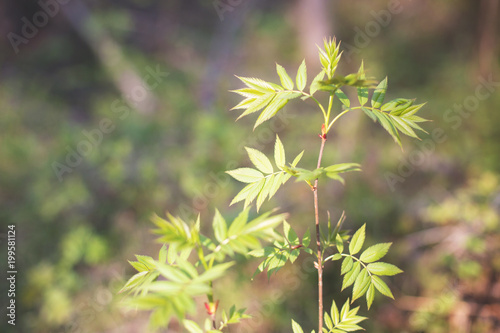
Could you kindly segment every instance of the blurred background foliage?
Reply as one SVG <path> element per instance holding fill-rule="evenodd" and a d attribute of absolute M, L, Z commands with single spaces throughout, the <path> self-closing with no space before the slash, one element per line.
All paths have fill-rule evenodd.
<path fill-rule="evenodd" d="M 216 206 L 232 218 L 240 207 L 227 207 L 241 186 L 222 172 L 249 163 L 242 147 L 246 145 L 271 153 L 277 131 L 291 156 L 307 149 L 302 164 L 314 165 L 321 116 L 312 106 L 290 103 L 280 117 L 252 132 L 253 118 L 234 123 L 236 115 L 228 111 L 239 99 L 227 90 L 240 87 L 234 74 L 276 81 L 274 60 L 293 73 L 305 55 L 310 74 L 320 68 L 315 46 L 326 36 L 335 36 L 343 42 L 344 56 L 338 69 L 344 74 L 355 71 L 363 58 L 369 74 L 380 79 L 389 76 L 389 93 L 428 102 L 421 115 L 434 121 L 425 127 L 431 133 L 421 141 L 404 139 L 404 153 L 380 127 L 356 113 L 339 121 L 326 150 L 325 162 L 360 162 L 365 172 L 348 176 L 346 188 L 334 182 L 322 188 L 321 199 L 335 218 L 345 208 L 348 228 L 357 228 L 366 222 L 370 243 L 394 241 L 391 260 L 406 271 L 390 282 L 397 301 L 376 299 L 367 328 L 368 332 L 493 332 L 500 329 L 500 231 L 499 227 L 500 113 L 498 37 L 499 0 L 413 1 L 336 1 L 308 0 L 284 1 L 157 1 L 153 0 L 42 2 L 24 0 L 0 3 L 1 28 L 0 77 L 0 210 L 3 248 L 7 224 L 17 225 L 17 332 L 146 332 L 147 314 L 122 311 L 117 291 L 134 270 L 126 263 L 137 253 L 155 256 L 161 245 L 151 241 L 149 215 L 168 211 L 189 218 L 199 213 L 208 222 Z M 223 303 L 247 306 L 255 318 L 241 325 L 239 332 L 290 332 L 290 316 L 311 329 L 316 321 L 315 273 L 311 262 L 301 260 L 297 266 L 284 269 L 268 282 L 264 275 L 250 281 L 256 262 L 241 261 L 223 286 L 215 286 Z M 293 215 L 289 222 L 302 232 L 312 224 L 312 195 L 302 184 L 291 184 L 263 208 L 277 206 Z M 326 299 L 349 297 L 345 292 L 340 295 L 334 265 L 326 270 Z M 2 320 L 0 330 L 7 333 L 11 328 Z M 6 284 L 2 283 L 1 295 L 6 295 Z M 26 22 L 39 24 L 30 30 Z"/>

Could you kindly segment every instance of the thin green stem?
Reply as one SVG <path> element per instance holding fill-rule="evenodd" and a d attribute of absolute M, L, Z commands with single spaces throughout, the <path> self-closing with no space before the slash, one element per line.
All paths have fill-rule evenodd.
<path fill-rule="evenodd" d="M 305 96 L 312 99 L 320 108 L 322 112 L 325 119 L 326 119 L 327 115 L 327 114 L 324 108 L 320 102 L 311 94 L 309 94 L 303 91 L 297 90 L 285 90 L 291 92 L 300 93 Z"/>
<path fill-rule="evenodd" d="M 334 96 L 334 92 L 333 92 L 330 94 L 328 107 L 326 116 L 325 117 L 325 122 L 324 124 L 326 127 L 329 121 L 330 116 L 333 103 Z M 328 133 L 328 130 L 327 131 Z"/>
<path fill-rule="evenodd" d="M 344 111 L 337 115 L 328 126 L 327 128 L 327 132 L 328 132 L 335 122 L 343 115 L 351 110 L 352 109 L 348 109 Z"/>

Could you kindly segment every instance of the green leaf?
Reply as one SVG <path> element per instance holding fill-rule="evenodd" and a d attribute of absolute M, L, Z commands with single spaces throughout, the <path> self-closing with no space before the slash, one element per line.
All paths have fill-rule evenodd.
<path fill-rule="evenodd" d="M 261 206 L 270 193 L 270 192 L 273 188 L 274 181 L 275 175 L 273 174 L 266 178 L 265 182 L 259 194 L 258 194 L 256 206 L 257 206 L 257 212 L 259 211 Z"/>
<path fill-rule="evenodd" d="M 386 92 L 387 88 L 387 77 L 377 85 L 374 92 L 371 100 L 371 104 L 373 108 L 380 108 L 385 97 Z"/>
<path fill-rule="evenodd" d="M 332 301 L 332 304 L 330 312 L 331 317 L 334 325 L 336 326 L 340 321 L 340 315 L 337 307 L 335 301 Z"/>
<path fill-rule="evenodd" d="M 379 122 L 384 128 L 392 137 L 397 144 L 401 147 L 402 147 L 401 141 L 398 132 L 391 119 L 389 116 L 382 112 L 373 112 L 373 113 Z"/>
<path fill-rule="evenodd" d="M 365 294 L 367 291 L 371 281 L 370 276 L 366 270 L 367 269 L 362 269 L 360 273 L 358 275 L 354 283 L 352 295 L 352 299 L 351 303 Z"/>
<path fill-rule="evenodd" d="M 258 195 L 261 191 L 265 183 L 265 177 L 258 182 L 254 183 L 248 192 L 246 197 L 245 200 L 244 208 L 246 208 Z"/>
<path fill-rule="evenodd" d="M 222 243 L 227 237 L 227 226 L 226 222 L 218 210 L 216 208 L 215 213 L 213 220 L 213 226 L 215 237 L 219 243 Z"/>
<path fill-rule="evenodd" d="M 284 234 L 285 238 L 289 243 L 291 245 L 298 245 L 300 244 L 299 239 L 296 233 L 286 221 L 283 222 Z"/>
<path fill-rule="evenodd" d="M 370 282 L 366 295 L 367 308 L 370 309 L 371 306 L 373 302 L 375 293 L 375 289 L 372 282 L 371 282 Z M 370 280 L 371 281 L 371 277 Z"/>
<path fill-rule="evenodd" d="M 252 101 L 250 104 L 244 103 L 244 106 L 240 106 L 242 103 L 239 104 L 232 109 L 242 109 L 240 108 L 247 109 L 236 119 L 238 120 L 243 117 L 256 112 L 268 106 L 275 97 L 277 95 L 274 93 L 268 93 Z"/>
<path fill-rule="evenodd" d="M 184 327 L 191 333 L 203 333 L 203 331 L 195 322 L 190 320 L 184 319 L 182 322 Z"/>
<path fill-rule="evenodd" d="M 335 244 L 337 249 L 340 254 L 343 253 L 344 248 L 342 236 L 341 238 L 340 234 L 338 234 L 336 235 Z"/>
<path fill-rule="evenodd" d="M 161 263 L 157 262 L 157 269 L 160 274 L 167 279 L 178 283 L 184 283 L 189 281 L 190 277 L 186 275 L 186 274 L 176 267 Z"/>
<path fill-rule="evenodd" d="M 286 160 L 284 147 L 278 135 L 276 135 L 276 140 L 275 144 L 274 153 L 275 162 L 278 168 L 281 169 L 286 164 Z"/>
<path fill-rule="evenodd" d="M 391 291 L 385 282 L 377 276 L 373 275 L 371 277 L 372 283 L 378 291 L 384 295 L 393 299 L 394 299 L 394 297 Z"/>
<path fill-rule="evenodd" d="M 413 115 L 421 109 L 426 103 L 422 103 L 424 104 L 413 105 L 407 108 L 402 112 L 400 116 L 409 117 Z M 428 120 L 422 119 L 423 121 L 427 121 Z"/>
<path fill-rule="evenodd" d="M 253 191 L 254 188 L 258 182 L 254 183 L 253 183 L 246 186 L 234 197 L 230 204 L 230 205 L 234 205 L 233 204 L 247 199 L 249 193 Z"/>
<path fill-rule="evenodd" d="M 311 239 L 310 233 L 309 229 L 307 229 L 303 236 L 302 241 L 302 245 L 307 248 L 309 246 Z"/>
<path fill-rule="evenodd" d="M 138 272 L 149 271 L 153 268 L 141 262 L 135 261 L 128 261 L 130 265 L 134 267 Z"/>
<path fill-rule="evenodd" d="M 350 309 L 350 301 L 348 298 L 347 300 L 342 307 L 340 313 L 340 322 L 341 322 L 348 318 L 348 316 Z"/>
<path fill-rule="evenodd" d="M 345 275 L 343 281 L 341 290 L 343 290 L 348 287 L 352 285 L 355 281 L 357 277 L 360 272 L 360 264 L 357 260 L 353 265 L 352 269 L 348 272 Z"/>
<path fill-rule="evenodd" d="M 303 91 L 305 87 L 307 80 L 307 71 L 305 61 L 305 59 L 304 59 L 299 67 L 298 72 L 297 70 L 296 82 L 298 89 L 298 90 Z"/>
<path fill-rule="evenodd" d="M 316 169 L 312 171 L 303 169 L 296 168 L 295 170 L 299 170 L 299 173 L 297 177 L 297 181 L 306 181 L 310 182 L 321 177 L 325 172 L 325 169 L 323 168 Z"/>
<path fill-rule="evenodd" d="M 269 192 L 269 199 L 271 199 L 276 193 L 279 188 L 283 183 L 283 179 L 285 175 L 284 173 L 279 173 L 281 174 L 276 174 L 273 180 L 273 182 Z"/>
<path fill-rule="evenodd" d="M 346 256 L 343 261 L 341 267 L 341 275 L 345 274 L 351 270 L 353 266 L 353 261 L 352 257 L 348 256 Z"/>
<path fill-rule="evenodd" d="M 159 252 L 159 261 L 163 263 L 165 263 L 167 260 L 168 249 L 166 245 L 164 243 Z"/>
<path fill-rule="evenodd" d="M 400 116 L 404 113 L 405 113 L 408 108 L 411 107 L 414 101 L 415 100 L 401 99 L 400 100 L 398 104 L 398 105 L 393 108 L 389 110 L 391 115 L 396 116 Z"/>
<path fill-rule="evenodd" d="M 349 252 L 352 256 L 353 255 L 359 252 L 361 249 L 365 240 L 365 232 L 366 224 L 364 224 L 361 228 L 357 230 L 353 236 L 349 245 Z"/>
<path fill-rule="evenodd" d="M 241 231 L 244 227 L 248 220 L 249 210 L 250 209 L 244 209 L 244 210 L 239 213 L 239 214 L 233 221 L 229 227 L 228 232 L 228 236 L 234 236 L 239 235 Z"/>
<path fill-rule="evenodd" d="M 361 254 L 360 259 L 362 262 L 367 263 L 371 263 L 376 261 L 380 259 L 385 256 L 389 249 L 392 244 L 393 243 L 381 243 L 372 246 L 368 248 Z"/>
<path fill-rule="evenodd" d="M 225 172 L 227 173 L 238 181 L 246 183 L 254 183 L 259 181 L 263 179 L 264 175 L 260 172 L 257 170 L 250 168 L 238 168 L 238 169 L 227 171 Z"/>
<path fill-rule="evenodd" d="M 278 64 L 276 64 L 276 66 L 277 72 L 280 78 L 281 83 L 284 88 L 288 90 L 293 90 L 294 88 L 294 84 L 292 80 L 283 67 Z"/>
<path fill-rule="evenodd" d="M 310 86 L 310 95 L 313 95 L 320 87 L 320 86 L 319 82 L 323 80 L 325 73 L 324 71 L 319 72 L 317 75 L 313 80 Z"/>
<path fill-rule="evenodd" d="M 142 285 L 141 284 L 143 280 L 149 272 L 147 271 L 142 271 L 132 276 L 120 290 L 119 293 L 121 293 L 134 288 L 140 285 Z"/>
<path fill-rule="evenodd" d="M 371 263 L 367 265 L 367 268 L 372 274 L 386 276 L 392 276 L 404 272 L 396 266 L 388 263 L 380 262 L 374 262 L 376 263 Z"/>
<path fill-rule="evenodd" d="M 412 105 L 413 101 L 413 100 L 406 99 L 402 98 L 397 98 L 383 105 L 380 109 L 385 112 L 389 112 L 393 113 L 393 115 L 397 116 L 404 110 L 405 110 Z"/>
<path fill-rule="evenodd" d="M 303 330 L 299 324 L 297 323 L 292 319 L 292 325 L 293 333 L 304 333 Z"/>
<path fill-rule="evenodd" d="M 342 164 L 337 164 L 326 167 L 325 170 L 328 172 L 339 173 L 343 173 L 353 171 L 361 171 L 361 167 L 360 164 L 356 163 L 340 163 Z"/>
<path fill-rule="evenodd" d="M 274 228 L 275 228 L 284 221 L 286 214 L 281 214 L 269 216 L 271 213 L 265 213 L 249 222 L 245 227 L 243 233 L 250 234 L 259 232 L 274 233 Z"/>
<path fill-rule="evenodd" d="M 255 167 L 261 171 L 266 174 L 270 174 L 274 171 L 271 163 L 269 159 L 261 152 L 255 149 L 246 147 L 245 148 L 251 161 L 255 166 Z"/>
<path fill-rule="evenodd" d="M 335 94 L 339 99 L 343 105 L 345 105 L 348 109 L 350 106 L 350 101 L 349 99 L 342 90 L 338 89 L 335 92 Z"/>
<path fill-rule="evenodd" d="M 266 107 L 262 112 L 258 118 L 254 126 L 254 129 L 267 120 L 275 116 L 277 112 L 281 109 L 288 103 L 288 99 L 273 99 Z"/>
<path fill-rule="evenodd" d="M 377 118 L 374 113 L 370 110 L 364 107 L 360 108 L 362 109 L 364 113 L 370 117 L 374 122 L 378 119 Z"/>
<path fill-rule="evenodd" d="M 260 79 L 256 78 L 247 77 L 243 77 L 235 76 L 237 77 L 242 81 L 249 87 L 255 89 L 264 93 L 269 92 L 274 92 L 275 90 L 271 84 L 270 83 Z"/>
<path fill-rule="evenodd" d="M 411 127 L 403 118 L 395 117 L 390 115 L 390 117 L 393 121 L 393 124 L 399 131 L 408 136 L 419 139 Z"/>
<path fill-rule="evenodd" d="M 211 268 L 203 273 L 198 277 L 193 280 L 193 281 L 200 282 L 209 282 L 214 280 L 224 275 L 228 268 L 229 268 L 235 264 L 234 262 L 227 262 L 217 265 L 215 265 Z"/>
<path fill-rule="evenodd" d="M 302 151 L 302 152 L 298 154 L 291 164 L 292 167 L 296 167 L 296 166 L 301 159 L 303 155 L 304 151 Z"/>
<path fill-rule="evenodd" d="M 264 93 L 255 89 L 251 88 L 244 88 L 236 90 L 231 90 L 231 91 L 247 98 L 253 99 L 261 97 Z"/>
<path fill-rule="evenodd" d="M 367 103 L 368 99 L 368 88 L 364 87 L 359 87 L 361 88 L 357 88 L 358 96 L 359 101 L 361 106 L 365 105 Z M 364 63 L 362 62 L 360 67 L 358 71 L 358 75 L 359 79 L 364 80 L 366 77 L 364 71 Z"/>
<path fill-rule="evenodd" d="M 277 99 L 291 100 L 299 97 L 303 96 L 303 93 L 298 92 L 294 92 L 287 91 L 283 92 L 279 92 L 276 96 Z"/>

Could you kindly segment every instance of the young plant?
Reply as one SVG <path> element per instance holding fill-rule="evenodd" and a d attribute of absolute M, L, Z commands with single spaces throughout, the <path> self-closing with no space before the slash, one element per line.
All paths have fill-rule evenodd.
<path fill-rule="evenodd" d="M 230 325 L 248 317 L 244 309 L 238 310 L 234 306 L 218 315 L 219 302 L 214 296 L 213 285 L 234 263 L 231 259 L 237 254 L 262 258 L 256 273 L 267 270 L 268 278 L 289 262 L 293 263 L 301 253 L 313 256 L 318 273 L 318 332 L 350 332 L 362 329 L 358 324 L 367 318 L 358 315 L 359 306 L 351 308 L 351 304 L 364 296 L 369 310 L 376 291 L 393 299 L 392 292 L 380 276 L 391 276 L 403 272 L 394 265 L 380 261 L 389 250 L 391 243 L 376 244 L 362 251 L 365 239 L 365 224 L 351 236 L 341 228 L 345 218 L 343 213 L 333 229 L 329 218 L 326 231 L 320 227 L 318 196 L 318 184 L 329 178 L 344 183 L 343 173 L 362 170 L 358 163 L 344 163 L 322 166 L 322 159 L 328 135 L 339 118 L 349 112 L 360 110 L 382 126 L 401 147 L 400 133 L 418 138 L 414 130 L 423 130 L 417 123 L 427 121 L 416 114 L 424 104 L 414 104 L 414 100 L 400 98 L 384 103 L 387 86 L 387 78 L 378 83 L 365 75 L 363 62 L 357 72 L 345 76 L 335 75 L 341 55 L 336 39 L 324 40 L 324 49 L 318 48 L 322 69 L 311 82 L 307 91 L 307 72 L 304 60 L 299 67 L 294 81 L 282 66 L 276 65 L 280 85 L 255 78 L 239 77 L 246 87 L 233 91 L 245 98 L 232 109 L 244 110 L 239 118 L 259 112 L 254 128 L 273 117 L 292 99 L 313 100 L 321 112 L 323 120 L 320 126 L 320 145 L 316 168 L 309 169 L 298 167 L 303 151 L 288 164 L 284 145 L 277 135 L 274 147 L 274 165 L 264 153 L 249 147 L 245 148 L 254 168 L 242 167 L 226 172 L 234 178 L 247 185 L 236 195 L 230 205 L 244 201 L 244 209 L 230 225 L 217 210 L 213 219 L 213 238 L 200 234 L 200 219 L 188 223 L 169 214 L 166 220 L 155 216 L 153 220 L 160 241 L 164 243 L 157 260 L 144 256 L 137 256 L 137 261 L 130 263 L 138 272 L 126 284 L 122 290 L 131 294 L 127 301 L 130 306 L 151 311 L 151 324 L 153 328 L 167 326 L 172 316 L 176 316 L 190 333 L 222 332 Z M 255 201 L 257 213 L 264 201 L 271 198 L 292 177 L 306 184 L 313 193 L 315 246 L 310 247 L 311 238 L 308 230 L 301 239 L 286 220 L 287 215 L 268 212 L 250 219 L 250 205 Z M 342 290 L 352 287 L 351 296 L 339 310 L 335 301 L 331 304 L 329 313 L 324 311 L 323 296 L 323 270 L 326 262 L 341 261 Z M 207 317 L 202 325 L 186 318 L 195 308 L 194 297 L 206 296 L 205 306 Z M 354 88 L 357 92 L 359 105 L 354 106 L 344 92 L 343 88 Z M 328 105 L 322 105 L 314 95 L 322 92 L 328 94 Z M 343 106 L 338 112 L 332 111 L 334 98 L 339 99 Z M 292 320 L 293 333 L 303 333 L 301 326 Z M 283 234 L 276 233 L 275 228 L 283 224 Z M 197 257 L 194 264 L 188 260 L 193 254 Z M 267 242 L 269 246 L 262 246 L 262 242 Z M 369 100 L 370 90 L 374 90 Z"/>

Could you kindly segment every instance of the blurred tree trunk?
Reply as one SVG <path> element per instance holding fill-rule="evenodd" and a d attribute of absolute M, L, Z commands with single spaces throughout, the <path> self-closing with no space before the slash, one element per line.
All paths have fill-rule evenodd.
<path fill-rule="evenodd" d="M 142 114 L 149 114 L 153 112 L 158 105 L 157 98 L 147 89 L 148 85 L 142 78 L 132 64 L 127 61 L 123 54 L 123 50 L 97 21 L 91 19 L 92 14 L 87 6 L 82 1 L 76 0 L 60 8 L 67 19 L 67 21 L 90 47 L 94 52 L 116 87 L 130 107 Z M 134 92 L 140 90 L 143 96 L 134 96 Z"/>
<path fill-rule="evenodd" d="M 495 42 L 496 36 L 496 31 L 498 24 L 498 20 L 499 0 L 481 0 L 479 16 L 478 22 L 479 20 L 479 70 L 481 75 L 491 74 L 494 69 L 495 60 L 494 57 L 497 46 Z"/>
<path fill-rule="evenodd" d="M 310 68 L 312 72 L 318 72 L 320 68 L 317 49 L 316 45 L 323 46 L 323 39 L 327 37 L 333 37 L 332 22 L 332 15 L 330 15 L 331 10 L 329 1 L 321 0 L 297 0 L 294 10 L 294 15 L 296 18 L 296 28 L 301 54 L 305 55 L 308 68 Z"/>

